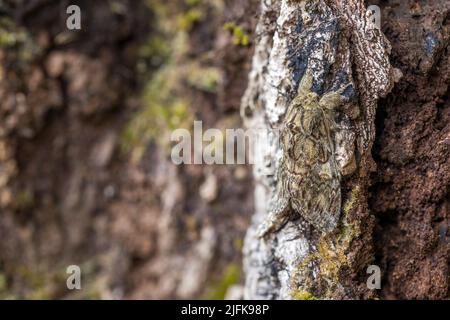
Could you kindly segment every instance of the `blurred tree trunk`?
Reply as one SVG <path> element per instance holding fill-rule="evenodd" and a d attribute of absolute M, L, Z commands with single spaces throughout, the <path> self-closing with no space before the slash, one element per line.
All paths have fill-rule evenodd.
<path fill-rule="evenodd" d="M 366 270 L 374 261 L 373 235 L 374 219 L 368 208 L 369 173 L 375 169 L 371 151 L 375 136 L 375 113 L 378 99 L 385 96 L 392 88 L 394 81 L 401 77 L 401 73 L 392 67 L 389 61 L 390 45 L 386 38 L 372 22 L 362 0 L 273 1 L 262 0 L 261 15 L 256 31 L 257 41 L 247 90 L 242 102 L 241 112 L 248 128 L 280 129 L 289 102 L 295 97 L 299 83 L 308 70 L 313 76 L 312 90 L 320 96 L 343 88 L 348 101 L 336 111 L 336 126 L 345 129 L 343 133 L 336 132 L 332 134 L 336 160 L 341 167 L 343 177 L 340 181 L 341 198 L 341 214 L 337 228 L 329 235 L 323 235 L 308 224 L 297 214 L 292 215 L 289 222 L 277 232 L 264 240 L 257 238 L 256 230 L 267 214 L 268 202 L 275 189 L 277 166 L 265 167 L 268 162 L 277 163 L 276 158 L 281 151 L 276 138 L 257 141 L 255 148 L 265 151 L 257 153 L 254 167 L 255 187 L 255 213 L 246 237 L 244 249 L 244 266 L 246 274 L 245 298 L 252 299 L 374 298 L 377 293 L 366 286 Z"/>

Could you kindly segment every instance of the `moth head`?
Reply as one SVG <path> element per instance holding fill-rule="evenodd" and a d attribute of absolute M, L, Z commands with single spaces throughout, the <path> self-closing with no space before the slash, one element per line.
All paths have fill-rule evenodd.
<path fill-rule="evenodd" d="M 311 90 L 313 85 L 313 76 L 310 70 L 307 70 L 299 84 L 297 97 L 298 99 L 298 103 L 302 105 L 306 109 L 312 109 L 317 107 L 319 102 L 319 97 L 316 93 Z"/>
<path fill-rule="evenodd" d="M 319 104 L 319 98 L 317 94 L 313 92 L 310 92 L 303 96 L 302 103 L 302 105 L 304 109 L 309 110 L 317 108 Z"/>

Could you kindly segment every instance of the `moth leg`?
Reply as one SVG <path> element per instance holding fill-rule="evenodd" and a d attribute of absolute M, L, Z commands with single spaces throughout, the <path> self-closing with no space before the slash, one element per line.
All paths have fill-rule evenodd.
<path fill-rule="evenodd" d="M 279 197 L 272 200 L 269 206 L 269 213 L 264 222 L 260 225 L 258 229 L 257 234 L 259 238 L 265 238 L 270 234 L 275 232 L 282 228 L 288 221 L 291 209 L 290 202 L 287 197 Z"/>

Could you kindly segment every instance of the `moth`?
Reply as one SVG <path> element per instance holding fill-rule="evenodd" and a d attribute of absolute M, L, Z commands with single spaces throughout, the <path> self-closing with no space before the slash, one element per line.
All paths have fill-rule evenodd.
<path fill-rule="evenodd" d="M 310 71 L 307 71 L 300 82 L 297 95 L 290 104 L 282 124 L 280 134 L 280 141 L 283 155 L 278 166 L 276 188 L 269 205 L 269 212 L 264 222 L 258 228 L 258 237 L 264 237 L 281 229 L 288 220 L 298 214 L 314 227 L 323 233 L 328 233 L 335 229 L 339 220 L 341 209 L 341 174 L 335 156 L 335 150 L 332 135 L 332 131 L 335 126 L 335 111 L 343 102 L 345 98 L 341 95 L 345 88 L 337 92 L 328 92 L 321 97 L 311 90 L 313 83 L 313 77 Z"/>

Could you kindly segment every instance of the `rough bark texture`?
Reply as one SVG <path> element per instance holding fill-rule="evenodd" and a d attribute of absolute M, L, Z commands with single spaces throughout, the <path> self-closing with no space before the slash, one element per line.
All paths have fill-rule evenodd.
<path fill-rule="evenodd" d="M 444 298 L 449 296 L 449 243 L 448 239 L 449 195 L 449 136 L 448 117 L 449 19 L 448 2 L 444 1 L 429 4 L 425 1 L 374 1 L 382 10 L 382 29 L 393 44 L 393 54 L 389 42 L 381 32 L 367 23 L 363 1 L 262 1 L 262 13 L 257 29 L 260 39 L 256 45 L 249 85 L 242 103 L 242 111 L 247 127 L 261 126 L 274 129 L 282 127 L 286 108 L 295 96 L 298 84 L 308 69 L 314 74 L 313 91 L 320 96 L 348 83 L 352 89 L 345 92 L 350 101 L 336 113 L 336 121 L 356 136 L 355 149 L 344 143 L 346 134 L 336 130 L 333 135 L 336 159 L 350 159 L 355 151 L 357 170 L 343 170 L 340 225 L 329 235 L 321 235 L 299 215 L 294 213 L 288 223 L 271 237 L 262 241 L 255 233 L 267 214 L 269 201 L 274 192 L 280 146 L 275 139 L 262 141 L 258 149 L 268 151 L 262 155 L 276 164 L 274 168 L 255 167 L 254 174 L 256 182 L 255 200 L 258 205 L 245 241 L 244 252 L 244 265 L 246 273 L 245 297 L 251 299 L 374 298 Z M 382 290 L 369 290 L 366 285 L 367 267 L 372 264 L 380 265 L 382 273 Z M 384 98 L 395 85 L 394 91 Z"/>
<path fill-rule="evenodd" d="M 389 42 L 374 30 L 367 30 L 361 1 L 179 0 L 72 0 L 0 0 L 0 298 L 223 298 L 229 288 L 230 297 L 240 297 L 239 285 L 245 281 L 246 298 L 449 298 L 450 224 L 450 106 L 448 91 L 450 70 L 449 1 L 385 0 L 365 1 L 381 6 L 382 30 Z M 267 214 L 266 205 L 276 181 L 274 164 L 282 152 L 275 140 L 257 145 L 262 152 L 252 178 L 249 166 L 174 166 L 167 150 L 170 131 L 179 127 L 190 128 L 193 120 L 204 120 L 204 127 L 225 128 L 240 127 L 239 111 L 247 127 L 278 128 L 307 68 L 311 70 L 314 78 L 312 91 L 321 96 L 350 84 L 346 103 L 336 110 L 340 130 L 333 132 L 340 168 L 351 159 L 351 137 L 354 133 L 356 170 L 351 165 L 344 168 L 340 184 L 342 198 L 340 224 L 334 233 L 325 238 L 296 215 L 280 232 L 264 241 L 255 238 L 255 231 Z M 67 291 L 65 267 L 77 263 L 83 270 L 83 290 L 77 294 Z M 72 3 L 81 5 L 83 31 L 67 32 L 65 8 Z M 380 265 L 382 273 L 382 290 L 370 291 L 366 286 L 368 264 Z M 242 239 L 255 212 L 245 243 L 245 279 L 241 275 Z M 391 65 L 398 70 L 391 93 L 380 99 L 393 84 Z M 238 109 L 248 82 L 241 110 Z"/>
<path fill-rule="evenodd" d="M 267 214 L 268 199 L 273 195 L 280 150 L 277 139 L 260 141 L 264 146 L 257 149 L 266 151 L 261 157 L 272 159 L 275 164 L 272 173 L 267 174 L 267 168 L 255 167 L 254 175 L 257 182 L 255 198 L 259 204 L 245 243 L 246 298 L 272 298 L 285 299 L 311 297 L 330 298 L 364 298 L 373 297 L 373 293 L 368 290 L 360 278 L 373 260 L 372 238 L 374 219 L 367 205 L 369 174 L 374 168 L 371 151 L 375 135 L 374 124 L 377 100 L 388 93 L 393 86 L 394 72 L 389 62 L 390 45 L 382 33 L 369 22 L 364 5 L 361 1 L 350 2 L 342 1 L 262 1 L 263 8 L 257 31 L 261 38 L 256 47 L 249 87 L 243 100 L 242 107 L 247 126 L 264 125 L 270 128 L 276 128 L 284 125 L 282 121 L 287 105 L 295 96 L 300 81 L 308 71 L 313 73 L 312 91 L 320 96 L 341 89 L 348 101 L 335 112 L 335 120 L 338 127 L 345 130 L 334 130 L 332 138 L 335 149 L 333 156 L 339 164 L 342 175 L 341 185 L 342 203 L 336 203 L 335 207 L 342 208 L 339 227 L 326 237 L 297 214 L 278 232 L 268 239 L 262 240 L 255 235 L 255 230 Z M 310 184 L 300 185 L 299 188 L 311 188 Z M 323 192 L 319 189 L 313 192 Z"/>
<path fill-rule="evenodd" d="M 250 171 L 244 166 L 219 167 L 175 166 L 170 159 L 170 129 L 192 123 L 191 114 L 204 121 L 204 127 L 240 127 L 239 102 L 245 88 L 251 46 L 234 45 L 232 34 L 222 26 L 231 20 L 248 34 L 254 29 L 257 2 L 243 1 L 214 2 L 200 1 L 192 7 L 183 1 L 82 1 L 0 1 L 0 298 L 183 298 L 223 298 L 228 287 L 239 282 L 242 241 L 253 206 Z M 83 290 L 75 294 L 66 289 L 66 267 L 72 264 L 81 266 Z M 69 32 L 66 27 L 66 6 L 78 3 L 82 13 L 82 32 Z M 201 12 L 200 16 L 191 16 L 192 12 Z"/>
<path fill-rule="evenodd" d="M 445 299 L 450 297 L 449 284 L 450 243 L 449 239 L 450 207 L 450 109 L 449 90 L 450 68 L 450 3 L 446 1 L 394 1 L 378 2 L 382 9 L 383 29 L 393 46 L 391 63 L 402 71 L 404 76 L 388 97 L 379 103 L 377 118 L 377 135 L 373 155 L 378 165 L 370 192 L 369 206 L 378 219 L 375 235 L 376 261 L 384 271 L 382 298 L 413 299 Z"/>

